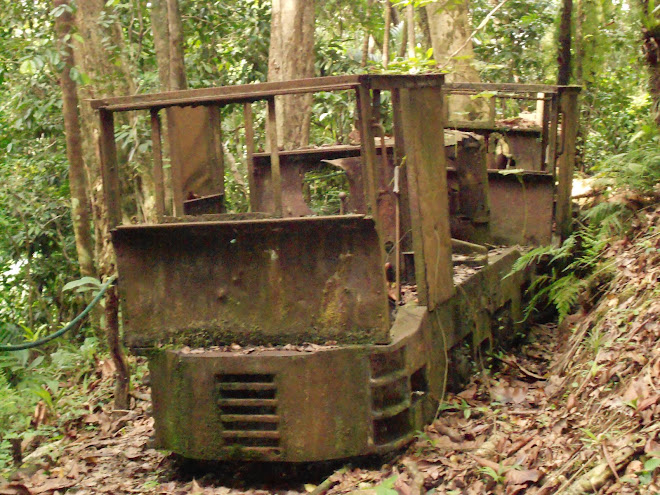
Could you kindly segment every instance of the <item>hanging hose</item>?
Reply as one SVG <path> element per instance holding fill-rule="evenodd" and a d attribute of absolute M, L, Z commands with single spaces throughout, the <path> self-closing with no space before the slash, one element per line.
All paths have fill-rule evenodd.
<path fill-rule="evenodd" d="M 79 322 L 85 318 L 101 299 L 107 290 L 112 284 L 116 280 L 117 276 L 113 275 L 101 286 L 99 292 L 81 313 L 64 327 L 54 333 L 40 339 L 15 345 L 0 345 L 0 352 L 10 352 L 35 348 L 53 340 L 59 337 L 76 326 Z"/>

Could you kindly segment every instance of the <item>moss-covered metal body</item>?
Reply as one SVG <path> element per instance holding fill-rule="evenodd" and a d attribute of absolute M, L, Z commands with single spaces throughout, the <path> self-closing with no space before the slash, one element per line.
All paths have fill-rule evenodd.
<path fill-rule="evenodd" d="M 540 136 L 554 157 L 544 171 L 534 167 L 513 177 L 488 169 L 487 136 L 447 131 L 442 75 L 416 76 L 349 76 L 168 93 L 92 101 L 101 118 L 101 151 L 107 205 L 116 252 L 126 345 L 149 356 L 157 445 L 189 458 L 212 460 L 320 461 L 383 452 L 404 444 L 433 417 L 445 389 L 466 374 L 455 357 L 457 349 L 482 349 L 512 334 L 521 324 L 521 294 L 533 273 L 510 271 L 520 252 L 514 247 L 498 249 L 459 277 L 452 258 L 452 236 L 469 242 L 548 243 L 553 216 L 555 162 L 558 131 L 556 114 L 563 94 L 575 95 L 573 88 L 525 87 L 521 92 L 549 95 Z M 275 97 L 327 91 L 347 92 L 355 101 L 360 144 L 287 151 L 277 150 Z M 124 221 L 129 184 L 122 174 L 114 140 L 114 112 L 150 110 L 154 157 L 155 213 L 143 222 Z M 242 104 L 246 133 L 250 213 L 226 213 L 221 118 L 223 106 Z M 328 165 L 345 174 L 347 182 L 339 215 L 313 216 L 302 187 L 306 172 Z M 264 100 L 270 125 L 265 131 L 269 152 L 256 152 L 252 104 Z M 167 111 L 170 155 L 162 153 L 160 111 Z M 400 299 L 404 282 L 415 298 Z M 171 164 L 171 179 L 165 180 L 167 158 Z M 561 169 L 559 183 L 571 174 Z M 564 130 L 561 142 L 571 144 Z"/>

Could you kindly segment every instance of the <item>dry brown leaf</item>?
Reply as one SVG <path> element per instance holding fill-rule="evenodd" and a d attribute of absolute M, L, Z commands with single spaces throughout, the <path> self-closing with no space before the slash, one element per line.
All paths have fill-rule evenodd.
<path fill-rule="evenodd" d="M 497 472 L 499 472 L 501 468 L 500 464 L 490 460 L 477 456 L 470 456 L 476 461 L 481 465 L 481 466 L 490 468 Z"/>
<path fill-rule="evenodd" d="M 635 400 L 639 403 L 648 397 L 649 393 L 652 389 L 652 385 L 650 384 L 650 380 L 647 375 L 644 375 L 632 381 L 629 386 L 626 390 L 623 396 L 623 400 L 629 402 Z"/>
<path fill-rule="evenodd" d="M 98 366 L 98 371 L 100 371 L 102 379 L 104 380 L 108 379 L 113 378 L 116 371 L 116 366 L 111 359 L 107 359 L 99 361 Z"/>
<path fill-rule="evenodd" d="M 577 400 L 575 394 L 570 394 L 568 398 L 567 397 L 566 408 L 567 411 L 571 411 L 576 405 L 577 404 Z"/>
<path fill-rule="evenodd" d="M 203 495 L 204 491 L 204 489 L 198 484 L 196 480 L 193 479 L 189 493 L 192 495 Z"/>
<path fill-rule="evenodd" d="M 521 485 L 527 483 L 535 483 L 540 480 L 543 473 L 537 469 L 512 469 L 505 474 L 507 483 L 511 483 L 513 485 Z"/>
<path fill-rule="evenodd" d="M 77 481 L 69 479 L 50 479 L 41 485 L 32 488 L 32 494 L 37 495 L 44 494 L 58 490 L 69 488 L 76 485 Z"/>
<path fill-rule="evenodd" d="M 525 402 L 527 395 L 528 387 L 524 386 L 519 387 L 501 386 L 496 386 L 491 388 L 491 397 L 498 402 L 506 403 L 519 404 Z"/>
<path fill-rule="evenodd" d="M 32 493 L 24 484 L 20 483 L 9 483 L 4 485 L 0 485 L 0 495 L 32 495 Z"/>

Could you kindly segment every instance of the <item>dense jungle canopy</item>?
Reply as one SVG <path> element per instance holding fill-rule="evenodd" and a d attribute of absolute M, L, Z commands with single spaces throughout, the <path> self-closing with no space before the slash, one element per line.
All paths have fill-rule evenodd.
<path fill-rule="evenodd" d="M 588 259 L 583 264 L 557 266 L 546 292 L 563 319 L 580 305 L 579 295 L 592 284 L 601 254 L 612 248 L 611 240 L 636 225 L 633 211 L 657 202 L 660 173 L 660 45 L 660 3 L 652 0 L 269 0 L 0 0 L 0 345 L 35 340 L 60 329 L 84 308 L 101 282 L 115 273 L 103 203 L 95 117 L 86 99 L 341 74 L 446 72 L 455 81 L 574 84 L 582 87 L 578 155 L 579 175 L 595 179 L 598 208 L 579 221 L 587 231 L 551 253 L 558 259 Z M 120 374 L 114 397 L 118 410 L 130 409 L 128 373 L 138 382 L 146 372 L 144 363 L 124 357 L 117 328 L 117 296 L 112 290 L 104 308 L 95 310 L 90 320 L 65 337 L 33 351 L 0 352 L 0 480 L 36 448 L 64 438 L 76 429 L 115 428 L 113 421 L 90 417 L 114 400 L 107 379 Z M 312 143 L 349 143 L 353 129 L 354 109 L 343 99 L 329 95 L 312 100 L 304 98 L 283 109 L 288 126 L 280 131 L 283 147 Z M 149 216 L 153 209 L 153 179 L 146 158 L 152 144 L 139 118 L 131 115 L 117 123 L 116 139 L 122 156 L 130 165 L 129 185 L 141 199 L 139 209 L 124 214 Z M 230 109 L 223 116 L 223 143 L 226 155 L 226 198 L 232 210 L 247 211 L 245 140 L 239 130 L 240 116 Z M 310 184 L 319 207 L 338 200 L 320 184 Z M 490 478 L 504 480 L 505 473 L 494 470 Z M 311 110 L 319 116 L 310 127 L 308 115 Z M 653 473 L 657 463 L 638 470 Z M 254 116 L 263 123 L 265 111 Z"/>

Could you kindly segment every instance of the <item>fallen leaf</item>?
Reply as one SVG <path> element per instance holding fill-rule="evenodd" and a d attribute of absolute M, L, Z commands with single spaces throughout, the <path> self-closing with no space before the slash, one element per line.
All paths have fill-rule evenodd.
<path fill-rule="evenodd" d="M 0 495 L 32 495 L 32 493 L 24 484 L 18 483 L 8 483 L 10 484 L 0 485 Z"/>
<path fill-rule="evenodd" d="M 577 404 L 577 400 L 575 394 L 570 394 L 567 400 L 566 405 L 566 409 L 567 411 L 571 411 L 576 405 Z"/>
<path fill-rule="evenodd" d="M 38 495 L 63 489 L 72 487 L 77 484 L 77 481 L 68 479 L 49 479 L 43 484 L 39 486 L 31 488 L 33 495 Z"/>
<path fill-rule="evenodd" d="M 204 489 L 193 479 L 192 483 L 191 484 L 191 488 L 189 493 L 192 495 L 203 495 L 204 491 Z"/>
<path fill-rule="evenodd" d="M 532 483 L 537 481 L 541 478 L 542 474 L 539 470 L 533 469 L 529 470 L 517 469 L 511 469 L 506 473 L 505 477 L 508 483 L 515 485 L 520 485 L 532 482 Z"/>

